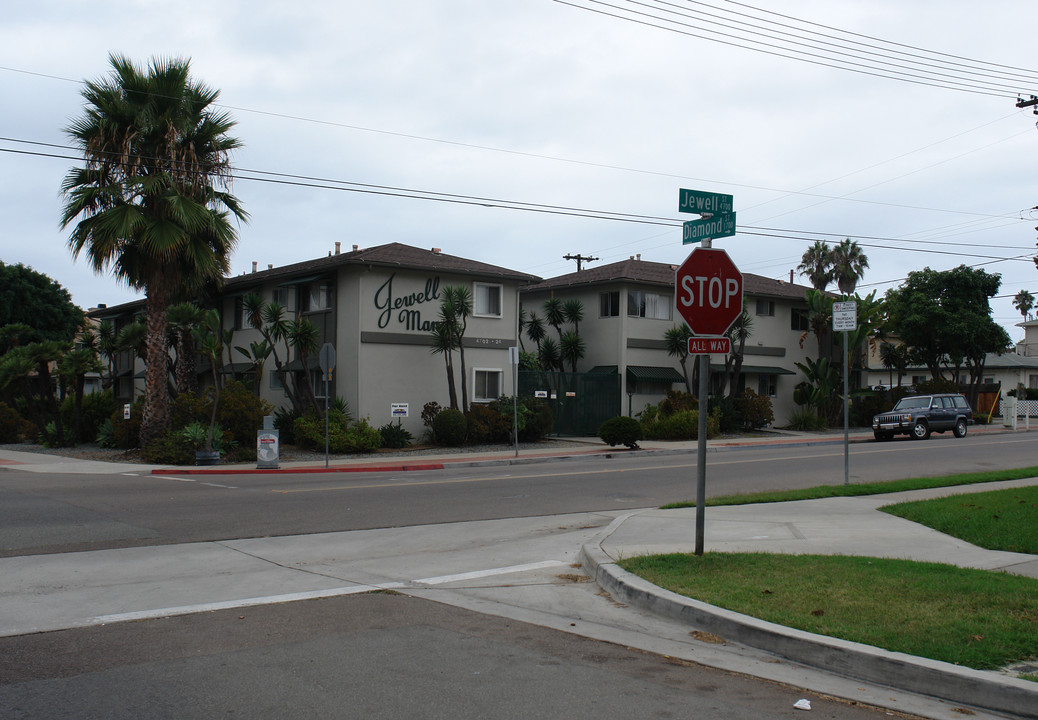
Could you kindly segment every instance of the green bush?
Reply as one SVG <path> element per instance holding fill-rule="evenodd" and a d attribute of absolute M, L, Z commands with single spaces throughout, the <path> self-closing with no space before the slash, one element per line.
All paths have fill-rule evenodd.
<path fill-rule="evenodd" d="M 648 423 L 643 423 L 643 432 L 645 437 L 651 439 L 676 440 L 690 440 L 698 438 L 699 426 L 699 410 L 687 410 L 674 413 L 665 417 L 660 416 Z M 707 438 L 714 437 L 720 433 L 720 408 L 716 408 L 714 412 L 707 415 Z"/>
<path fill-rule="evenodd" d="M 382 426 L 378 429 L 381 439 L 381 446 L 385 448 L 402 448 L 407 446 L 413 441 L 413 435 L 406 429 L 399 425 L 391 422 Z"/>
<path fill-rule="evenodd" d="M 170 430 L 159 438 L 150 443 L 141 450 L 141 456 L 147 463 L 167 465 L 193 465 L 195 461 L 195 448 L 191 440 L 185 437 L 182 431 L 176 431 Z"/>
<path fill-rule="evenodd" d="M 371 427 L 364 418 L 350 422 L 341 411 L 329 410 L 328 419 L 328 444 L 329 452 L 339 454 L 358 452 L 369 452 L 381 448 L 382 440 L 378 430 Z M 297 418 L 294 424 L 294 431 L 297 445 L 310 449 L 325 449 L 325 419 L 313 415 Z"/>
<path fill-rule="evenodd" d="M 806 432 L 819 431 L 827 429 L 827 425 L 824 419 L 820 417 L 811 410 L 802 408 L 793 412 L 788 425 L 788 429 L 793 430 Z"/>
<path fill-rule="evenodd" d="M 295 421 L 301 416 L 292 408 L 278 408 L 274 410 L 274 426 L 279 432 L 279 440 L 282 445 L 292 445 L 296 444 L 294 427 Z"/>
<path fill-rule="evenodd" d="M 100 426 L 115 412 L 115 403 L 113 393 L 109 390 L 100 392 L 85 394 L 82 399 L 80 412 L 81 422 L 81 442 L 95 442 Z M 60 409 L 63 427 L 73 431 L 75 418 L 74 397 L 70 395 L 64 398 L 61 404 Z"/>
<path fill-rule="evenodd" d="M 676 413 L 688 411 L 698 410 L 698 399 L 693 395 L 684 391 L 668 390 L 664 399 L 660 402 L 658 410 L 661 416 L 668 416 Z"/>
<path fill-rule="evenodd" d="M 718 429 L 719 433 L 729 433 L 738 432 L 742 427 L 743 421 L 735 401 L 727 396 L 711 396 L 708 401 L 708 411 L 711 417 L 717 416 L 718 422 Z"/>
<path fill-rule="evenodd" d="M 642 437 L 642 425 L 634 418 L 623 416 L 618 416 L 605 421 L 601 426 L 597 435 L 610 446 L 624 445 L 631 449 L 637 449 L 637 443 Z"/>
<path fill-rule="evenodd" d="M 743 427 L 750 430 L 762 428 L 774 422 L 772 403 L 770 397 L 759 395 L 747 387 L 742 394 L 736 399 L 736 404 L 743 419 Z"/>
<path fill-rule="evenodd" d="M 525 424 L 520 427 L 519 440 L 525 442 L 533 442 L 541 440 L 549 435 L 554 429 L 554 420 L 550 405 L 545 401 L 535 398 L 523 398 L 522 404 L 529 412 L 525 419 Z"/>
<path fill-rule="evenodd" d="M 139 438 L 144 402 L 144 396 L 139 396 L 131 405 L 130 420 L 124 419 L 122 406 L 117 407 L 110 417 L 113 431 L 112 435 L 116 448 L 125 449 L 136 448 L 139 444 Z"/>
<path fill-rule="evenodd" d="M 255 448 L 257 433 L 263 426 L 263 418 L 272 412 L 273 406 L 255 395 L 251 388 L 239 381 L 228 381 L 221 392 L 217 408 L 217 422 L 233 439 L 241 448 L 250 447 Z M 204 422 L 208 423 L 208 416 Z"/>
<path fill-rule="evenodd" d="M 507 417 L 492 406 L 480 404 L 473 404 L 466 415 L 467 429 L 467 442 L 474 444 L 497 443 L 507 443 L 510 439 L 513 421 L 513 414 L 510 407 Z"/>
<path fill-rule="evenodd" d="M 114 434 L 114 430 L 111 418 L 106 418 L 98 430 L 96 440 L 99 446 L 103 448 L 115 448 L 116 446 Z"/>
<path fill-rule="evenodd" d="M 18 443 L 34 438 L 37 433 L 36 425 L 25 419 L 14 409 L 0 401 L 0 443 Z"/>
<path fill-rule="evenodd" d="M 943 378 L 933 379 L 924 380 L 916 384 L 916 392 L 919 394 L 942 393 L 954 393 L 959 392 L 959 387 L 956 382 Z"/>
<path fill-rule="evenodd" d="M 452 409 L 445 409 L 438 413 L 433 420 L 432 427 L 434 440 L 437 444 L 449 446 L 458 446 L 464 444 L 467 434 L 467 421 L 464 414 L 460 410 Z"/>
<path fill-rule="evenodd" d="M 425 404 L 421 415 L 423 422 L 426 427 L 431 427 L 434 419 L 443 409 L 437 402 L 432 401 Z"/>

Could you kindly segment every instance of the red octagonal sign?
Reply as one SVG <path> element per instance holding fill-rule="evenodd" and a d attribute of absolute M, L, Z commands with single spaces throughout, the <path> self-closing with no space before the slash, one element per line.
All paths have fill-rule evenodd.
<path fill-rule="evenodd" d="M 743 282 L 742 275 L 724 250 L 718 249 L 696 248 L 677 269 L 675 277 L 676 308 L 696 336 L 719 336 L 724 334 L 741 313 L 743 297 Z"/>

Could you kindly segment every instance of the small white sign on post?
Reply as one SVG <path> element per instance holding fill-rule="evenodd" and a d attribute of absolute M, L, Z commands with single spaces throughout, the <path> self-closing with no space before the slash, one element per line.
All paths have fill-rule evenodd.
<path fill-rule="evenodd" d="M 857 320 L 856 316 L 857 304 L 854 300 L 845 302 L 833 302 L 833 330 L 837 332 L 844 331 L 853 331 L 857 329 Z"/>
<path fill-rule="evenodd" d="M 403 418 L 408 417 L 409 405 L 408 403 L 391 403 L 391 416 L 395 418 Z"/>

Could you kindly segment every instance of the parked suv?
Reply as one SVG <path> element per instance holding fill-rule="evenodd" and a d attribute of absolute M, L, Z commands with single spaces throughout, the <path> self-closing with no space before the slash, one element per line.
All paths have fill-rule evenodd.
<path fill-rule="evenodd" d="M 968 426 L 974 423 L 972 410 L 962 394 L 934 394 L 906 397 L 901 399 L 891 411 L 874 416 L 873 421 L 873 429 L 876 440 L 891 440 L 895 434 L 907 434 L 913 439 L 921 440 L 929 438 L 931 432 L 943 432 L 951 430 L 956 438 L 960 438 L 966 435 Z"/>

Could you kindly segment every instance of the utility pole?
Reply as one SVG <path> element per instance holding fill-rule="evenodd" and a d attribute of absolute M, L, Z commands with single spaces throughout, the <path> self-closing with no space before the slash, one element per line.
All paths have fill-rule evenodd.
<path fill-rule="evenodd" d="M 1019 108 L 1032 107 L 1034 114 L 1038 115 L 1038 97 L 1031 95 L 1029 100 L 1024 100 L 1020 97 L 1016 103 L 1016 107 Z"/>
<path fill-rule="evenodd" d="M 568 254 L 563 259 L 570 260 L 576 260 L 577 264 L 577 271 L 580 272 L 582 268 L 582 262 L 589 262 L 594 261 L 600 259 L 595 257 L 586 257 L 579 254 L 574 255 Z"/>

